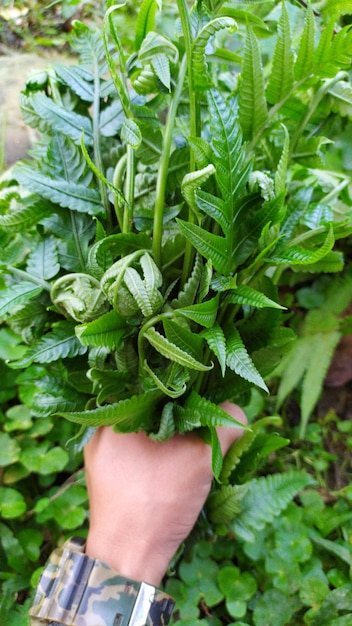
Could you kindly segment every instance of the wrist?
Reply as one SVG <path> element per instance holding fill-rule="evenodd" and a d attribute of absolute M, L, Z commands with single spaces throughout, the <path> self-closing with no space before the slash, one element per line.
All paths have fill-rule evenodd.
<path fill-rule="evenodd" d="M 160 550 L 156 541 L 152 541 L 144 536 L 137 537 L 131 537 L 127 531 L 117 534 L 112 534 L 90 530 L 88 536 L 85 549 L 85 553 L 89 556 L 96 559 L 100 559 L 105 562 L 118 573 L 126 577 L 134 580 L 143 581 L 155 586 L 159 586 L 161 581 L 167 570 L 169 562 L 173 555 L 169 556 Z"/>

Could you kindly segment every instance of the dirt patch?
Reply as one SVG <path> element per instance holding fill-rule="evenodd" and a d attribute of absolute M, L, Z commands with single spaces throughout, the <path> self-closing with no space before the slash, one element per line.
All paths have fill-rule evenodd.
<path fill-rule="evenodd" d="M 44 57 L 33 54 L 27 54 L 21 53 L 19 54 L 4 55 L 0 57 L 0 152 L 4 152 L 4 165 L 5 169 L 12 165 L 18 160 L 26 156 L 28 149 L 30 149 L 36 137 L 35 131 L 24 124 L 20 108 L 19 99 L 21 90 L 24 88 L 26 81 L 31 72 L 44 69 L 54 60 L 57 61 L 57 57 L 53 58 Z M 64 63 L 68 60 L 60 58 Z"/>

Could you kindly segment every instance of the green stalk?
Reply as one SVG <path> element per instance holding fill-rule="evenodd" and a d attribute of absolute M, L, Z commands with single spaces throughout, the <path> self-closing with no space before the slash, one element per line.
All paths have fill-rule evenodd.
<path fill-rule="evenodd" d="M 94 68 L 94 90 L 93 113 L 93 143 L 94 159 L 97 169 L 101 172 L 103 172 L 100 144 L 100 130 L 99 126 L 100 118 L 100 79 L 98 62 L 95 59 Z M 98 178 L 98 184 L 103 206 L 105 211 L 105 215 L 108 231 L 111 232 L 112 228 L 112 221 L 108 196 L 105 184 Z"/>
<path fill-rule="evenodd" d="M 185 45 L 185 50 L 187 61 L 188 87 L 189 91 L 190 121 L 190 138 L 197 137 L 199 133 L 199 118 L 196 95 L 193 78 L 192 55 L 192 35 L 189 14 L 187 4 L 185 0 L 177 0 L 178 9 L 181 22 Z M 185 250 L 183 267 L 181 281 L 181 285 L 185 284 L 191 270 L 193 255 L 193 245 L 187 240 L 185 246 Z M 190 159 L 190 172 L 194 171 L 195 167 L 195 160 L 193 152 L 191 150 Z M 194 215 L 191 208 L 189 208 L 188 219 L 189 223 L 194 223 Z"/>
<path fill-rule="evenodd" d="M 7 265 L 7 270 L 14 274 L 31 282 L 32 282 L 40 287 L 41 287 L 50 292 L 51 288 L 51 284 L 48 282 L 44 280 L 29 274 L 25 271 L 15 267 L 11 265 Z"/>
<path fill-rule="evenodd" d="M 127 164 L 127 154 L 124 154 L 119 160 L 115 168 L 113 176 L 113 184 L 116 189 L 122 190 L 123 186 L 123 180 L 125 175 Z M 114 205 L 116 217 L 120 228 L 121 232 L 123 231 L 123 219 L 124 215 L 123 210 L 123 204 L 121 203 L 121 199 L 119 195 L 115 193 L 114 196 Z"/>
<path fill-rule="evenodd" d="M 168 170 L 172 141 L 173 133 L 178 105 L 182 94 L 183 87 L 187 66 L 187 60 L 185 55 L 181 63 L 177 85 L 170 105 L 164 133 L 162 152 L 158 170 L 156 190 L 156 199 L 154 211 L 153 240 L 152 249 L 153 257 L 159 268 L 161 264 L 161 248 L 165 199 Z"/>
<path fill-rule="evenodd" d="M 126 195 L 127 203 L 124 209 L 123 224 L 123 232 L 126 233 L 130 232 L 132 228 L 133 216 L 134 191 L 135 185 L 135 168 L 134 149 L 129 145 L 127 145 L 127 156 L 126 179 Z"/>

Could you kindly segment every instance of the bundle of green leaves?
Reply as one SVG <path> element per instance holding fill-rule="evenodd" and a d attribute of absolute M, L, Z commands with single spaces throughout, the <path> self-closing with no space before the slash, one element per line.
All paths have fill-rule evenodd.
<path fill-rule="evenodd" d="M 344 261 L 334 242 L 352 233 L 348 178 L 340 166 L 328 173 L 323 163 L 334 121 L 351 113 L 352 89 L 348 72 L 352 50 L 352 30 L 339 24 L 337 12 L 331 17 L 328 1 L 320 17 L 309 8 L 287 6 L 244 10 L 222 2 L 196 2 L 190 11 L 184 0 L 162 8 L 158 0 L 144 0 L 139 10 L 134 41 L 119 36 L 119 5 L 108 7 L 102 32 L 76 21 L 72 46 L 79 56 L 78 65 L 56 64 L 29 79 L 20 99 L 25 122 L 40 132 L 40 140 L 31 152 L 31 159 L 18 164 L 1 184 L 0 320 L 21 338 L 22 352 L 9 366 L 32 373 L 36 391 L 29 404 L 33 416 L 62 416 L 88 430 L 106 423 L 123 433 L 142 429 L 158 441 L 196 428 L 213 447 L 213 470 L 218 479 L 222 471 L 222 460 L 215 426 L 236 424 L 218 405 L 225 399 L 247 404 L 253 387 L 268 391 L 265 381 L 291 347 L 295 334 L 285 326 L 285 308 L 279 303 L 278 286 L 282 273 L 340 272 Z M 227 471 L 227 483 L 243 451 Z M 298 475 L 297 490 L 306 481 Z M 233 498 L 245 498 L 244 491 Z"/>

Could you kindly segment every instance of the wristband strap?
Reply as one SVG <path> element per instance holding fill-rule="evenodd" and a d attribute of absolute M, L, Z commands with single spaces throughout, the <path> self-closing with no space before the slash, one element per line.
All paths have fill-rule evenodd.
<path fill-rule="evenodd" d="M 175 602 L 169 595 L 149 584 L 124 578 L 117 573 L 101 560 L 92 558 L 84 554 L 85 541 L 74 537 L 52 553 L 41 576 L 29 614 L 31 618 L 31 626 L 166 626 L 169 622 Z"/>

